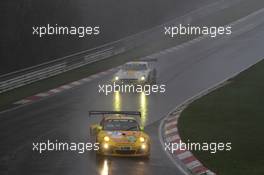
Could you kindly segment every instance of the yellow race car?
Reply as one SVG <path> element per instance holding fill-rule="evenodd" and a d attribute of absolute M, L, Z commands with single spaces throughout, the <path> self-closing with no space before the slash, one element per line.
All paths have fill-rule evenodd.
<path fill-rule="evenodd" d="M 150 153 L 150 140 L 149 136 L 145 133 L 136 120 L 135 116 L 140 116 L 141 118 L 141 113 L 136 111 L 90 111 L 89 116 L 97 115 L 101 115 L 102 117 L 100 124 L 95 124 L 90 127 L 90 133 L 91 137 L 95 140 L 95 142 L 99 144 L 99 148 L 97 151 L 98 155 L 106 156 L 139 157 L 149 157 Z"/>

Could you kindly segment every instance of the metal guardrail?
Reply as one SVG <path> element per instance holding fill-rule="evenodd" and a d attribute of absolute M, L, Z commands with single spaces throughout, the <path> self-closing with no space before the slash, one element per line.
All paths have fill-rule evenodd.
<path fill-rule="evenodd" d="M 126 38 L 126 39 L 115 42 L 93 49 L 75 54 L 65 57 L 52 61 L 28 68 L 0 76 L 0 93 L 2 93 L 31 83 L 63 73 L 83 66 L 89 64 L 99 61 L 124 52 L 137 46 L 138 43 L 131 43 L 131 37 Z M 130 45 L 123 43 L 124 42 L 130 42 Z"/>
<path fill-rule="evenodd" d="M 190 24 L 197 19 L 205 17 L 216 11 L 223 9 L 233 4 L 240 2 L 242 0 L 223 0 L 218 2 L 210 4 L 204 7 L 191 12 L 190 13 L 176 19 L 142 32 L 125 38 L 114 42 L 109 43 L 99 47 L 85 51 L 74 54 L 61 58 L 35 66 L 24 69 L 6 74 L 0 76 L 0 93 L 2 93 L 31 83 L 47 78 L 78 68 L 82 66 L 114 56 L 125 52 L 129 50 L 137 47 L 147 42 L 152 41 L 153 38 L 159 36 L 163 33 L 164 26 L 169 25 Z"/>

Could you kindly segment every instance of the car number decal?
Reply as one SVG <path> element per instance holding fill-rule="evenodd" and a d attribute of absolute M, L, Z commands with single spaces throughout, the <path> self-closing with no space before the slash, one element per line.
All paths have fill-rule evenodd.
<path fill-rule="evenodd" d="M 124 151 L 127 150 L 131 150 L 131 147 L 120 147 L 119 149 Z"/>
<path fill-rule="evenodd" d="M 128 75 L 130 75 L 130 76 L 135 74 L 135 72 L 133 71 L 128 71 Z"/>
<path fill-rule="evenodd" d="M 128 136 L 127 138 L 129 142 L 135 142 L 136 140 L 137 139 L 133 136 Z"/>

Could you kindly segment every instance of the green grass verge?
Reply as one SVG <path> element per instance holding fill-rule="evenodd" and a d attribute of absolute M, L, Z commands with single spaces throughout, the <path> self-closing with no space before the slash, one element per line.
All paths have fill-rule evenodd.
<path fill-rule="evenodd" d="M 264 174 L 264 141 L 263 139 L 264 129 L 263 125 L 264 121 L 264 110 L 263 106 L 264 102 L 264 61 L 262 61 L 231 80 L 231 83 L 195 101 L 184 110 L 179 120 L 179 128 L 180 134 L 185 142 L 189 139 L 192 142 L 232 142 L 232 150 L 228 152 L 226 151 L 217 152 L 216 154 L 211 154 L 208 152 L 204 152 L 198 151 L 194 152 L 195 156 L 206 166 L 218 174 L 223 175 L 259 175 Z"/>

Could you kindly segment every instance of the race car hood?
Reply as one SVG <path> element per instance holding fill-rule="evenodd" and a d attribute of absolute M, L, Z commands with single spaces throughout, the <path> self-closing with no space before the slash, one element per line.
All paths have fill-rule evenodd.
<path fill-rule="evenodd" d="M 128 71 L 120 70 L 114 75 L 119 77 L 119 79 L 140 79 L 142 76 L 147 77 L 148 73 L 148 71 Z"/>
<path fill-rule="evenodd" d="M 109 138 L 113 141 L 119 143 L 135 143 L 140 136 L 142 136 L 142 135 L 141 131 L 108 131 L 104 133 L 106 134 L 104 135 L 109 136 Z"/>

